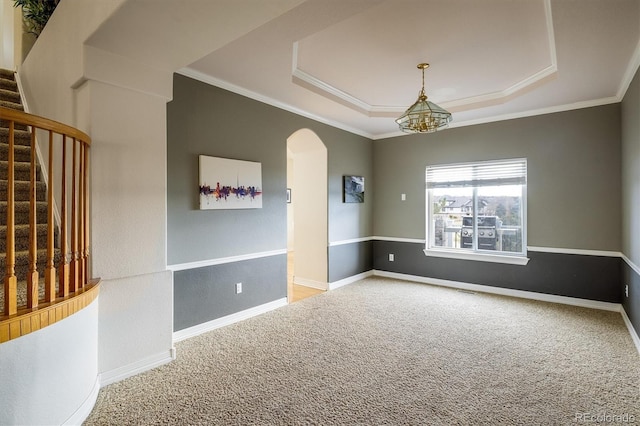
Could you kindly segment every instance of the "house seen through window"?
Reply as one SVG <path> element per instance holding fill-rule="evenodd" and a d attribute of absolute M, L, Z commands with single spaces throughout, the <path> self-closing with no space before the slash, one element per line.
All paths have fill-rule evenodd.
<path fill-rule="evenodd" d="M 500 255 L 526 256 L 526 178 L 527 168 L 526 159 L 515 159 L 460 164 L 427 166 L 426 172 L 427 202 L 427 245 L 425 253 L 430 250 L 439 250 L 462 253 L 478 253 Z"/>

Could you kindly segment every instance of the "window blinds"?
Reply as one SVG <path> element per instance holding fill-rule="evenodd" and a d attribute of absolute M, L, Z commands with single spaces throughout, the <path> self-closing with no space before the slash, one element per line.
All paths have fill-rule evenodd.
<path fill-rule="evenodd" d="M 486 186 L 513 185 L 521 185 L 526 184 L 527 166 L 526 159 L 513 159 L 509 160 L 490 161 L 474 163 L 469 163 L 449 165 L 441 165 L 427 166 L 426 171 L 426 180 L 427 188 L 481 187 Z"/>

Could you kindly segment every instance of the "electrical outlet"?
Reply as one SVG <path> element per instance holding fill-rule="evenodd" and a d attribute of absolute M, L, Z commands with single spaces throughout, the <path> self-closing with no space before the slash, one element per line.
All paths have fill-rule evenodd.
<path fill-rule="evenodd" d="M 625 295 L 628 299 L 629 295 L 629 286 L 627 285 L 625 285 Z"/>
<path fill-rule="evenodd" d="M 402 193 L 404 194 L 401 194 L 401 201 L 406 201 L 406 194 Z"/>
<path fill-rule="evenodd" d="M 236 283 L 235 288 L 236 294 L 238 294 L 242 293 L 242 283 Z"/>
<path fill-rule="evenodd" d="M 396 259 L 394 259 L 394 254 L 389 254 L 388 257 L 389 261 L 392 262 Z"/>

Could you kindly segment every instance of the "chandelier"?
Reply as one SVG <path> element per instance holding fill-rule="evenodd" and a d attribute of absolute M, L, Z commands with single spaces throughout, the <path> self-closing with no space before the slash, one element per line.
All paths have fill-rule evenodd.
<path fill-rule="evenodd" d="M 452 114 L 439 106 L 429 101 L 424 91 L 424 70 L 429 67 L 428 63 L 417 64 L 417 68 L 422 70 L 422 86 L 417 101 L 406 110 L 404 114 L 395 121 L 403 132 L 412 133 L 431 133 L 446 127 L 452 120 Z"/>

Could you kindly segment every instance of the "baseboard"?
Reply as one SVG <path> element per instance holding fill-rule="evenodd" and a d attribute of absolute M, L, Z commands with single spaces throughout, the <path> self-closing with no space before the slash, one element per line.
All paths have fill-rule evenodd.
<path fill-rule="evenodd" d="M 640 338 L 637 333 L 632 324 L 623 306 L 622 306 L 620 310 L 623 319 L 631 336 L 632 340 L 635 345 L 638 352 L 640 355 Z"/>
<path fill-rule="evenodd" d="M 379 276 L 405 280 L 418 282 L 440 286 L 466 290 L 494 294 L 507 296 L 562 304 L 616 312 L 621 312 L 621 305 L 617 303 L 606 302 L 540 293 L 475 284 L 432 278 L 384 271 L 378 270 L 374 270 L 374 275 Z"/>
<path fill-rule="evenodd" d="M 88 417 L 91 413 L 95 405 L 101 386 L 100 380 L 100 376 L 97 376 L 94 385 L 89 394 L 85 400 L 81 405 L 62 425 L 81 425 Z"/>
<path fill-rule="evenodd" d="M 287 305 L 287 298 L 283 298 L 229 315 L 178 331 L 173 333 L 173 342 L 175 343 L 198 335 L 219 328 L 262 314 Z"/>
<path fill-rule="evenodd" d="M 328 290 L 334 290 L 341 287 L 345 286 L 374 275 L 374 271 L 373 270 L 362 273 L 333 282 L 328 283 Z"/>
<path fill-rule="evenodd" d="M 323 290 L 327 290 L 328 288 L 328 283 L 313 280 L 299 277 L 294 275 L 293 279 L 293 283 L 297 285 L 300 285 L 316 289 Z"/>
<path fill-rule="evenodd" d="M 152 369 L 170 362 L 176 358 L 175 348 L 172 348 L 168 351 L 159 353 L 140 360 L 125 366 L 114 369 L 100 374 L 100 386 L 103 387 Z"/>

